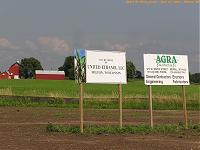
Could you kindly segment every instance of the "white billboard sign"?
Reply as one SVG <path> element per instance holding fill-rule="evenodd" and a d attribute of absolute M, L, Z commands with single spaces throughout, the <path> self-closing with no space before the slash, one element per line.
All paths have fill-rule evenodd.
<path fill-rule="evenodd" d="M 158 54 L 144 54 L 144 75 L 145 85 L 189 85 L 189 76 L 188 61 L 188 57 L 185 55 L 178 55 Z"/>
<path fill-rule="evenodd" d="M 86 50 L 86 83 L 97 83 L 116 84 L 125 84 L 127 83 L 126 70 L 126 54 L 125 52 L 117 51 L 112 51 L 92 50 Z"/>

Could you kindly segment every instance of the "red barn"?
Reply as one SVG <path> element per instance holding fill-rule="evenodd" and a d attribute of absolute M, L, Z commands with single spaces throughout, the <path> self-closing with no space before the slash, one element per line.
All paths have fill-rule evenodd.
<path fill-rule="evenodd" d="M 4 72 L 0 73 L 0 79 L 10 79 L 9 73 L 7 72 Z"/>
<path fill-rule="evenodd" d="M 41 79 L 42 80 L 64 80 L 65 79 L 65 75 L 64 71 L 55 71 L 41 70 L 36 70 L 35 73 L 35 78 L 39 80 Z"/>
<path fill-rule="evenodd" d="M 17 62 L 11 66 L 8 71 L 10 74 L 11 79 L 19 79 L 19 74 L 20 66 L 18 62 Z"/>
<path fill-rule="evenodd" d="M 19 76 L 20 64 L 17 62 L 11 66 L 8 70 L 9 71 L 6 71 L 2 73 L 0 73 L 0 79 L 19 79 Z"/>

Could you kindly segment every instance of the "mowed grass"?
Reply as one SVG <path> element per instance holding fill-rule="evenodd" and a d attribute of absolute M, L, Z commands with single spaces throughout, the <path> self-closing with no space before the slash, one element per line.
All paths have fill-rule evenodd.
<path fill-rule="evenodd" d="M 76 108 L 80 107 L 78 103 L 64 103 L 62 97 L 79 98 L 79 85 L 75 81 L 69 80 L 60 81 L 52 80 L 0 80 L 0 95 L 28 96 L 43 97 L 54 97 L 59 98 L 55 101 L 50 100 L 47 102 L 34 102 L 27 98 L 28 99 L 0 99 L 0 106 L 8 106 L 43 107 L 57 107 Z M 107 109 L 115 109 L 119 108 L 117 99 L 112 101 L 111 98 L 118 98 L 118 85 L 92 84 L 84 84 L 84 97 L 91 98 L 84 101 L 84 108 Z M 124 85 L 123 86 L 123 109 L 149 109 L 148 94 L 148 86 L 145 86 L 143 80 L 133 80 Z M 182 109 L 182 86 L 153 86 L 153 109 L 163 109 L 178 110 Z M 200 85 L 192 85 L 186 86 L 187 108 L 190 110 L 200 110 L 200 101 L 199 97 L 200 91 Z M 93 99 L 97 97 L 99 99 Z"/>
<path fill-rule="evenodd" d="M 79 95 L 79 85 L 72 80 L 64 80 L 60 81 L 56 80 L 0 80 L 0 95 L 5 95 L 28 96 L 63 97 L 78 97 Z M 93 98 L 94 97 L 105 97 L 103 98 L 112 97 L 117 97 L 118 86 L 116 85 L 98 84 L 84 84 L 84 93 L 85 97 Z M 144 85 L 144 84 L 143 80 L 133 80 L 124 85 L 123 86 L 123 97 L 137 97 L 139 98 L 144 97 L 148 97 L 148 86 Z M 181 86 L 153 86 L 152 88 L 154 97 L 162 99 L 168 98 L 176 99 L 181 97 Z M 200 85 L 189 85 L 191 86 L 186 86 L 186 93 L 187 99 L 194 100 L 199 100 L 200 89 Z"/>

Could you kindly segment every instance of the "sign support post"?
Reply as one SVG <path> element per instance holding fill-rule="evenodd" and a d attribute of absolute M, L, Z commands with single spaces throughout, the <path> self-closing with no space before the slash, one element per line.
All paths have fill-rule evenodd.
<path fill-rule="evenodd" d="M 188 60 L 188 56 L 186 55 L 180 55 L 160 54 L 145 54 L 143 55 L 144 61 L 144 79 L 145 85 L 149 85 L 149 94 L 150 112 L 151 126 L 153 129 L 153 123 L 152 102 L 152 85 L 162 85 L 160 86 L 167 85 L 181 85 L 182 87 L 182 96 L 181 94 L 182 99 L 185 124 L 185 128 L 188 128 L 188 119 L 186 106 L 185 85 L 190 85 L 189 77 Z"/>
<path fill-rule="evenodd" d="M 122 128 L 122 84 L 119 84 L 118 86 L 119 100 L 119 108 L 120 112 L 119 110 L 120 115 L 119 120 L 120 118 L 119 122 L 120 120 L 120 128 Z"/>
<path fill-rule="evenodd" d="M 152 100 L 152 87 L 153 86 L 149 85 L 149 105 L 150 119 L 150 123 L 152 129 L 153 127 L 153 113 Z"/>
<path fill-rule="evenodd" d="M 80 96 L 79 102 L 80 110 L 80 130 L 82 134 L 83 132 L 84 127 L 83 118 L 83 101 L 84 97 L 83 90 L 83 83 L 81 82 L 92 83 L 105 83 L 118 84 L 119 102 L 119 118 L 120 128 L 122 128 L 122 84 L 127 84 L 126 67 L 126 52 L 118 51 L 111 51 L 93 50 L 89 50 L 81 49 L 75 51 L 75 59 L 74 63 L 75 69 L 75 77 L 79 84 Z"/>
<path fill-rule="evenodd" d="M 184 112 L 185 126 L 186 130 L 188 127 L 188 118 L 187 114 L 186 101 L 185 88 L 184 84 L 183 86 L 182 84 L 182 92 L 183 106 Z"/>
<path fill-rule="evenodd" d="M 82 134 L 83 132 L 83 83 L 81 83 L 79 84 L 80 88 L 80 97 L 79 101 L 80 111 L 80 130 Z"/>

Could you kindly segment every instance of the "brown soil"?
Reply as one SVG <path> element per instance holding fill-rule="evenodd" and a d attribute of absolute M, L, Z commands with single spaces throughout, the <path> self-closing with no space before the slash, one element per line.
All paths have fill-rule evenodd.
<path fill-rule="evenodd" d="M 89 149 L 112 149 L 116 150 L 121 149 L 151 150 L 162 149 L 162 150 L 169 149 L 191 150 L 200 149 L 200 137 L 188 131 L 185 135 L 169 134 L 171 135 L 152 134 L 148 135 L 136 134 L 114 135 L 110 134 L 96 135 L 64 134 L 65 133 L 49 133 L 45 131 L 46 126 L 49 122 L 57 124 L 79 124 L 79 109 L 50 108 L 6 107 L 0 107 L 0 150 L 14 149 L 25 150 L 30 149 L 36 150 L 40 149 L 45 150 L 54 150 Z M 84 111 L 84 116 L 85 124 L 118 124 L 118 118 L 119 110 L 96 110 L 88 109 Z M 154 111 L 154 124 L 165 124 L 167 123 L 176 124 L 183 121 L 183 111 Z M 144 110 L 123 110 L 123 124 L 149 124 L 148 111 Z M 189 111 L 189 121 L 193 123 L 200 123 L 200 114 L 196 111 Z"/>

